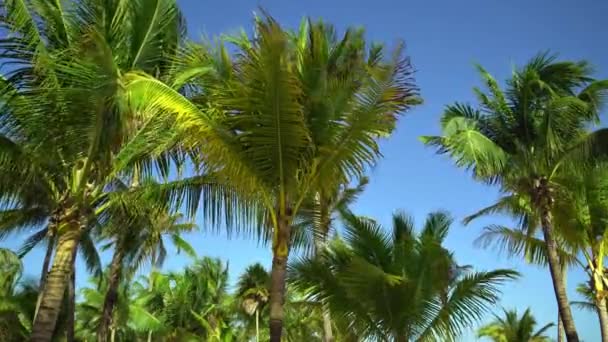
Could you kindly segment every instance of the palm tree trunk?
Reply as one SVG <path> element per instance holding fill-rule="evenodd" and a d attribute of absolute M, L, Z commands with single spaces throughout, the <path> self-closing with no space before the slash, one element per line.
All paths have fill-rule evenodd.
<path fill-rule="evenodd" d="M 256 317 L 255 316 L 256 323 L 256 342 L 259 342 L 259 308 L 256 308 L 256 313 L 255 311 Z"/>
<path fill-rule="evenodd" d="M 34 316 L 34 321 L 36 317 L 42 300 L 42 296 L 44 289 L 48 272 L 54 248 L 55 248 L 56 236 L 55 237 L 54 227 L 49 227 L 49 240 L 48 242 L 40 278 L 39 287 L 39 294 L 37 300 Z"/>
<path fill-rule="evenodd" d="M 564 342 L 565 340 L 565 334 L 564 325 L 560 315 L 558 312 L 558 330 L 557 341 L 560 342 Z"/>
<path fill-rule="evenodd" d="M 560 314 L 558 309 L 558 327 L 557 338 L 557 342 L 565 342 L 565 334 L 564 325 Z M 563 281 L 565 287 L 567 283 L 567 272 L 565 263 L 561 260 L 560 259 Z"/>
<path fill-rule="evenodd" d="M 273 257 L 271 273 L 271 282 L 269 303 L 270 309 L 270 320 L 269 324 L 270 332 L 270 342 L 280 342 L 282 333 L 284 312 L 283 308 L 284 302 L 288 255 L 289 253 L 290 229 L 291 229 L 287 215 L 277 217 L 277 229 L 275 241 L 273 241 Z"/>
<path fill-rule="evenodd" d="M 590 267 L 592 271 L 592 276 L 591 283 L 593 290 L 595 303 L 597 310 L 600 327 L 602 342 L 608 342 L 608 314 L 605 293 L 603 261 L 604 257 L 602 252 L 599 256 L 596 251 L 592 248 L 593 263 Z M 603 250 L 603 247 L 598 249 Z"/>
<path fill-rule="evenodd" d="M 67 311 L 66 334 L 66 342 L 75 342 L 75 271 L 76 273 L 75 264 L 77 252 L 77 248 L 74 253 L 72 264 L 72 270 L 70 276 L 70 281 L 68 282 L 67 295 Z"/>
<path fill-rule="evenodd" d="M 112 324 L 113 311 L 118 299 L 118 289 L 122 272 L 122 266 L 124 255 L 124 251 L 118 243 L 117 245 L 111 262 L 108 283 L 108 289 L 105 295 L 102 313 L 101 321 L 98 329 L 97 336 L 98 341 L 103 342 L 107 341 L 109 328 Z"/>
<path fill-rule="evenodd" d="M 596 303 L 599 320 L 601 333 L 602 342 L 608 342 L 608 313 L 607 309 L 606 300 L 603 298 L 598 298 L 597 300 L 596 298 Z"/>
<path fill-rule="evenodd" d="M 53 262 L 53 266 L 47 276 L 45 287 L 43 291 L 40 308 L 33 325 L 30 341 L 35 342 L 46 342 L 51 341 L 64 296 L 71 272 L 74 256 L 80 237 L 82 231 L 80 225 L 77 224 L 61 234 L 58 240 L 57 249 Z"/>
<path fill-rule="evenodd" d="M 328 207 L 319 193 L 317 196 L 317 203 L 319 211 L 318 231 L 314 233 L 315 257 L 318 257 L 325 246 L 330 227 L 330 214 L 328 210 Z M 333 342 L 334 340 L 332 328 L 331 315 L 329 308 L 325 300 L 322 298 L 321 303 L 322 309 L 324 342 Z"/>
<path fill-rule="evenodd" d="M 557 251 L 557 243 L 553 235 L 553 227 L 551 214 L 549 208 L 545 204 L 541 211 L 541 224 L 547 251 L 548 262 L 553 284 L 555 295 L 564 326 L 567 342 L 579 342 L 579 340 L 573 318 L 564 283 L 559 257 Z"/>

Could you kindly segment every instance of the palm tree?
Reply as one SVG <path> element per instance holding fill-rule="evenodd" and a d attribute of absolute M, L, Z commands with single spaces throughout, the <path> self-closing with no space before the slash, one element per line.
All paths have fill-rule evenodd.
<path fill-rule="evenodd" d="M 128 81 L 126 87 L 132 98 L 140 99 L 132 105 L 142 110 L 174 113 L 178 127 L 182 132 L 182 144 L 200 153 L 199 158 L 204 166 L 218 173 L 218 179 L 238 192 L 242 201 L 251 202 L 261 214 L 266 220 L 253 226 L 271 226 L 273 259 L 271 274 L 270 305 L 270 319 L 271 341 L 279 342 L 282 331 L 283 309 L 287 260 L 289 254 L 293 220 L 317 183 L 343 181 L 343 175 L 358 175 L 379 157 L 377 133 L 393 125 L 398 113 L 419 102 L 415 88 L 410 79 L 411 68 L 398 49 L 393 60 L 388 62 L 381 61 L 381 48 L 375 48 L 365 57 L 371 65 L 378 64 L 361 82 L 361 87 L 347 100 L 347 110 L 323 117 L 304 110 L 308 100 L 299 71 L 305 60 L 298 52 L 290 35 L 286 33 L 274 19 L 267 16 L 256 20 L 255 39 L 251 40 L 246 37 L 235 38 L 237 52 L 234 60 L 229 59 L 227 49 L 221 46 L 219 51 L 210 51 L 196 44 L 181 59 L 184 63 L 183 70 L 170 86 L 141 73 L 126 75 Z M 325 154 L 318 155 L 319 147 L 315 145 L 318 129 L 330 128 L 335 141 L 325 141 Z M 311 44 L 310 39 L 302 39 L 301 44 Z M 331 174 L 337 177 L 322 177 Z"/>
<path fill-rule="evenodd" d="M 541 53 L 522 68 L 515 71 L 505 90 L 480 66 L 479 70 L 489 90 L 487 94 L 476 87 L 475 92 L 481 104 L 479 109 L 472 106 L 458 103 L 447 107 L 442 120 L 443 136 L 423 137 L 423 141 L 428 145 L 437 146 L 439 153 L 448 153 L 459 166 L 472 169 L 476 179 L 492 184 L 497 184 L 505 196 L 497 204 L 484 209 L 481 213 L 491 213 L 499 210 L 509 203 L 517 203 L 531 209 L 520 216 L 525 218 L 530 211 L 538 218 L 547 250 L 548 261 L 558 306 L 568 341 L 579 341 L 564 285 L 557 249 L 552 212 L 555 196 L 555 180 L 574 163 L 570 161 L 579 154 L 570 152 L 577 146 L 587 146 L 585 124 L 596 119 L 604 90 L 608 84 L 606 81 L 594 81 L 590 76 L 590 68 L 586 62 L 556 62 L 554 57 Z M 577 150 L 588 150 L 582 147 Z"/>
<path fill-rule="evenodd" d="M 26 299 L 27 293 L 32 292 L 27 290 L 20 294 L 17 293 L 17 289 L 22 274 L 23 268 L 21 261 L 17 255 L 11 251 L 6 249 L 0 249 L 0 333 L 0 338 L 4 341 L 18 341 L 26 338 L 30 328 L 29 316 L 26 307 L 28 302 Z"/>
<path fill-rule="evenodd" d="M 556 228 L 575 252 L 583 256 L 584 260 L 581 264 L 589 276 L 589 284 L 595 297 L 594 302 L 596 306 L 602 335 L 602 341 L 608 341 L 608 310 L 605 299 L 605 291 L 607 290 L 606 273 L 604 262 L 608 240 L 608 231 L 602 222 L 608 219 L 606 212 L 608 208 L 608 184 L 606 180 L 608 169 L 606 163 L 602 163 L 593 167 L 574 173 L 560 180 L 559 198 L 556 200 L 554 214 Z"/>
<path fill-rule="evenodd" d="M 345 241 L 335 240 L 321 258 L 302 259 L 290 267 L 290 278 L 294 287 L 308 291 L 313 299 L 325 299 L 333 312 L 350 324 L 349 329 L 357 332 L 357 336 L 382 340 L 407 341 L 423 341 L 450 340 L 456 337 L 467 327 L 480 319 L 485 311 L 498 300 L 498 285 L 517 277 L 517 273 L 510 270 L 496 270 L 488 272 L 467 272 L 465 268 L 457 266 L 451 252 L 441 246 L 447 235 L 451 220 L 445 213 L 430 213 L 421 232 L 415 233 L 412 219 L 400 214 L 393 215 L 393 232 L 389 235 L 385 233 L 383 227 L 371 219 L 351 216 L 348 220 L 344 231 Z"/>
<path fill-rule="evenodd" d="M 181 272 L 174 272 L 167 274 L 152 272 L 147 279 L 143 279 L 134 285 L 135 296 L 141 299 L 144 306 L 156 317 L 162 317 L 165 330 L 158 333 L 155 337 L 162 337 L 167 340 L 178 340 L 187 339 L 215 341 L 233 333 L 230 318 L 231 298 L 227 294 L 228 267 L 218 259 L 205 257 L 196 261 Z"/>
<path fill-rule="evenodd" d="M 365 176 L 359 180 L 359 184 L 355 188 L 350 188 L 345 185 L 341 185 L 335 186 L 330 192 L 330 189 L 320 189 L 312 194 L 314 197 L 305 202 L 295 226 L 297 227 L 293 243 L 297 246 L 300 245 L 312 244 L 315 255 L 320 255 L 324 248 L 330 233 L 335 228 L 334 224 L 337 217 L 348 215 L 350 211 L 349 207 L 363 191 L 368 180 Z M 331 316 L 329 309 L 325 304 L 321 303 L 323 307 L 323 318 L 324 342 L 334 341 Z"/>
<path fill-rule="evenodd" d="M 17 254 L 7 249 L 0 249 L 0 292 L 0 340 L 10 342 L 25 341 L 31 333 L 33 319 L 35 315 L 37 300 L 39 296 L 39 289 L 34 281 L 22 278 L 23 268 L 22 263 Z M 60 341 L 65 339 L 66 335 L 66 321 L 67 317 L 66 304 L 68 299 L 66 295 L 62 308 L 62 311 L 59 316 L 57 329 L 53 332 L 52 341 Z"/>
<path fill-rule="evenodd" d="M 114 251 L 108 275 L 108 284 L 103 305 L 103 312 L 98 328 L 98 340 L 107 341 L 109 328 L 112 324 L 113 311 L 119 299 L 119 285 L 126 272 L 139 268 L 146 260 L 157 267 L 161 267 L 166 256 L 165 237 L 170 238 L 177 247 L 186 251 L 189 255 L 194 256 L 195 254 L 191 246 L 180 237 L 181 233 L 193 231 L 197 225 L 182 222 L 182 214 L 171 214 L 163 210 L 159 211 L 156 206 L 151 206 L 138 213 L 134 213 L 132 209 L 122 213 L 114 213 L 108 226 L 104 228 L 112 240 L 111 245 Z M 128 224 L 127 230 L 124 225 Z"/>
<path fill-rule="evenodd" d="M 77 304 L 77 326 L 76 330 L 78 338 L 83 341 L 119 341 L 136 340 L 141 337 L 146 336 L 150 333 L 155 333 L 164 330 L 162 317 L 155 317 L 145 308 L 144 303 L 141 299 L 135 298 L 129 284 L 128 278 L 121 279 L 121 283 L 117 291 L 119 298 L 113 313 L 113 317 L 109 339 L 100 340 L 96 337 L 97 331 L 103 319 L 103 309 L 105 301 L 105 295 L 108 291 L 108 277 L 105 273 L 102 277 L 94 277 L 89 280 L 93 287 L 85 287 L 80 290 L 82 301 Z"/>
<path fill-rule="evenodd" d="M 120 86 L 122 77 L 127 71 L 142 70 L 161 78 L 170 68 L 169 62 L 184 34 L 181 17 L 174 0 L 108 1 L 97 0 L 75 1 L 62 7 L 58 2 L 9 0 L 0 3 L 0 26 L 11 34 L 0 42 L 0 57 L 16 66 L 0 82 L 0 101 L 2 108 L 0 123 L 2 130 L 0 200 L 25 210 L 36 209 L 16 224 L 23 227 L 30 222 L 48 221 L 56 235 L 54 259 L 43 289 L 39 313 L 36 317 L 32 334 L 32 341 L 48 341 L 53 332 L 78 246 L 82 241 L 82 235 L 113 202 L 111 194 L 117 179 L 131 179 L 138 173 L 143 175 L 158 174 L 167 177 L 172 163 L 183 161 L 176 153 L 165 153 L 174 136 L 169 118 L 129 109 L 128 103 L 137 99 L 128 98 Z M 182 187 L 179 201 L 185 198 L 196 205 L 186 204 L 190 210 L 197 207 L 200 196 Z M 171 201 L 177 198 L 162 186 L 157 191 Z M 207 203 L 205 208 L 210 212 L 216 213 L 214 204 Z M 46 206 L 40 215 L 40 205 Z"/>
<path fill-rule="evenodd" d="M 504 318 L 496 315 L 494 321 L 486 325 L 479 328 L 477 336 L 490 338 L 493 342 L 548 342 L 552 340 L 547 336 L 543 334 L 555 324 L 551 323 L 547 324 L 535 331 L 537 323 L 529 309 L 527 309 L 520 318 L 516 310 L 504 311 Z"/>
<path fill-rule="evenodd" d="M 256 342 L 260 342 L 259 331 L 259 327 L 260 313 L 268 301 L 269 294 L 270 276 L 264 267 L 261 264 L 257 263 L 247 267 L 243 273 L 239 278 L 237 285 L 236 296 L 241 303 L 241 305 L 246 314 L 250 316 L 255 315 L 255 330 Z"/>

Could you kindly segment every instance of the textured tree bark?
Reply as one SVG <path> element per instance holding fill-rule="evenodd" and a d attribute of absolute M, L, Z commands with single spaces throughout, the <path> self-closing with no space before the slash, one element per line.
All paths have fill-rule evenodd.
<path fill-rule="evenodd" d="M 55 248 L 56 236 L 54 231 L 55 227 L 49 227 L 49 240 L 48 242 L 40 278 L 39 287 L 39 293 L 36 305 L 34 316 L 34 320 L 38 313 L 39 308 L 42 300 L 42 296 L 44 289 L 49 268 L 54 248 Z"/>
<path fill-rule="evenodd" d="M 77 248 L 74 252 L 71 269 L 70 280 L 68 283 L 67 294 L 67 311 L 66 334 L 66 342 L 75 342 L 75 272 L 76 274 L 75 264 L 77 253 Z"/>
<path fill-rule="evenodd" d="M 558 317 L 557 321 L 558 323 L 557 342 L 565 342 L 565 332 L 563 322 L 560 315 L 558 309 Z M 560 262 L 562 273 L 564 287 L 567 283 L 567 269 L 565 264 L 561 259 Z"/>
<path fill-rule="evenodd" d="M 561 318 L 561 314 L 560 316 L 558 312 L 558 330 L 557 341 L 560 342 L 564 342 L 565 340 L 565 332 L 563 322 Z"/>
<path fill-rule="evenodd" d="M 608 313 L 606 303 L 606 299 L 604 298 L 597 298 L 596 303 L 598 314 L 600 325 L 602 342 L 608 342 Z"/>
<path fill-rule="evenodd" d="M 108 339 L 108 334 L 109 328 L 112 324 L 113 311 L 118 299 L 118 289 L 122 273 L 122 265 L 124 256 L 124 252 L 118 243 L 111 262 L 108 283 L 108 289 L 105 295 L 101 320 L 97 334 L 97 340 L 100 342 L 106 342 Z"/>
<path fill-rule="evenodd" d="M 541 212 L 541 224 L 547 251 L 548 262 L 551 275 L 556 299 L 564 327 L 566 338 L 568 342 L 579 342 L 578 336 L 574 322 L 563 279 L 559 257 L 557 251 L 557 244 L 553 234 L 553 229 L 551 213 L 546 205 L 543 205 Z"/>
<path fill-rule="evenodd" d="M 289 219 L 286 217 L 278 217 L 278 230 L 276 233 L 276 238 L 273 244 L 273 258 L 271 274 L 271 283 L 269 303 L 270 309 L 270 320 L 269 324 L 270 332 L 270 342 L 280 342 L 282 333 L 284 312 L 283 308 L 285 295 L 285 288 L 287 265 L 289 250 L 290 233 Z"/>
<path fill-rule="evenodd" d="M 61 234 L 58 239 L 57 250 L 53 261 L 53 265 L 47 276 L 45 287 L 43 291 L 41 304 L 32 328 L 32 333 L 30 339 L 33 342 L 47 342 L 51 341 L 59 313 L 60 312 L 65 291 L 68 284 L 71 272 L 74 255 L 76 249 L 81 235 L 81 228 L 77 223 L 76 226 L 69 229 Z"/>

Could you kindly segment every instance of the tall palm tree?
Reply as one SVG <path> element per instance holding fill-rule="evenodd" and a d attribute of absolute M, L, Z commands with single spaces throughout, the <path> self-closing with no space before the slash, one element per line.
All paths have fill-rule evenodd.
<path fill-rule="evenodd" d="M 164 238 L 170 238 L 177 247 L 184 250 L 190 255 L 195 255 L 192 247 L 180 237 L 181 233 L 193 231 L 196 225 L 182 221 L 182 214 L 171 214 L 164 210 L 160 210 L 155 206 L 151 206 L 138 213 L 134 212 L 128 208 L 122 208 L 128 212 L 114 213 L 105 229 L 111 240 L 110 245 L 106 246 L 114 249 L 112 260 L 110 266 L 101 320 L 98 326 L 98 340 L 105 342 L 108 338 L 108 332 L 112 323 L 113 311 L 119 299 L 119 286 L 125 274 L 139 268 L 144 262 L 148 261 L 157 267 L 162 267 L 166 254 Z"/>
<path fill-rule="evenodd" d="M 294 287 L 309 291 L 313 298 L 326 300 L 332 311 L 350 324 L 349 328 L 363 338 L 400 341 L 429 341 L 454 339 L 467 327 L 481 318 L 483 313 L 498 300 L 498 285 L 517 277 L 517 273 L 510 270 L 496 270 L 488 272 L 469 272 L 455 263 L 453 256 L 442 244 L 447 235 L 451 220 L 446 213 L 430 213 L 420 233 L 415 232 L 412 219 L 400 214 L 393 215 L 392 235 L 386 234 L 382 226 L 368 218 L 350 217 L 345 228 L 345 241 L 337 240 L 325 252 L 322 259 L 316 258 L 303 259 L 291 265 L 290 278 Z"/>
<path fill-rule="evenodd" d="M 268 301 L 269 294 L 270 276 L 264 267 L 261 264 L 257 263 L 247 267 L 240 277 L 237 284 L 236 296 L 241 303 L 241 305 L 246 314 L 250 316 L 255 315 L 255 330 L 256 342 L 260 341 L 259 327 L 260 313 Z"/>
<path fill-rule="evenodd" d="M 251 40 L 246 37 L 233 38 L 237 52 L 234 60 L 229 59 L 226 47 L 212 52 L 195 44 L 181 59 L 185 65 L 172 84 L 167 85 L 141 73 L 127 75 L 126 89 L 137 102 L 131 104 L 143 110 L 174 113 L 178 129 L 183 131 L 182 144 L 200 153 L 199 158 L 204 166 L 218 173 L 218 179 L 238 191 L 241 200 L 253 202 L 262 213 L 256 216 L 267 218 L 261 225 L 271 227 L 273 260 L 271 273 L 270 308 L 271 341 L 279 341 L 282 333 L 283 307 L 286 270 L 292 232 L 292 223 L 315 184 L 324 182 L 329 185 L 336 181 L 343 182 L 343 175 L 358 175 L 379 157 L 377 132 L 393 125 L 398 113 L 419 102 L 416 90 L 410 79 L 411 67 L 398 49 L 392 61 L 383 61 L 380 47 L 371 50 L 366 57 L 371 65 L 378 65 L 361 82 L 361 87 L 347 100 L 347 110 L 323 117 L 305 110 L 305 104 L 308 100 L 299 71 L 304 60 L 293 43 L 291 36 L 271 17 L 256 19 L 255 39 Z M 319 129 L 331 129 L 334 141 L 327 141 L 322 155 L 318 153 L 320 147 L 314 144 Z M 310 39 L 303 39 L 301 44 L 311 44 Z M 320 177 L 329 174 L 337 177 Z"/>
<path fill-rule="evenodd" d="M 111 205 L 117 179 L 132 178 L 136 173 L 168 176 L 171 163 L 183 161 L 176 153 L 165 153 L 174 135 L 170 128 L 172 119 L 144 112 L 131 110 L 127 104 L 132 101 L 123 91 L 121 78 L 128 71 L 141 70 L 162 78 L 170 68 L 170 61 L 184 35 L 182 19 L 174 0 L 109 1 L 101 0 L 72 1 L 66 6 L 61 2 L 10 0 L 0 3 L 0 26 L 11 34 L 0 42 L 0 58 L 17 66 L 0 79 L 0 101 L 2 108 L 0 123 L 2 131 L 0 199 L 25 209 L 35 208 L 42 204 L 51 206 L 42 217 L 56 226 L 56 244 L 52 267 L 47 275 L 39 312 L 36 316 L 31 339 L 35 341 L 48 341 L 55 326 L 76 250 L 86 229 L 96 225 L 95 219 Z M 187 198 L 198 200 L 200 196 L 181 188 Z M 158 192 L 171 200 L 177 198 L 161 187 Z M 208 202 L 205 208 L 215 213 L 214 205 Z M 41 216 L 32 214 L 29 218 L 39 220 Z M 44 201 L 36 199 L 34 195 L 43 197 Z M 187 208 L 196 208 L 197 203 Z"/>
<path fill-rule="evenodd" d="M 478 329 L 477 336 L 490 338 L 493 342 L 548 342 L 552 340 L 545 334 L 547 330 L 555 325 L 552 323 L 547 324 L 535 331 L 537 323 L 528 307 L 520 318 L 516 310 L 504 310 L 504 318 L 496 315 L 494 321 Z"/>
<path fill-rule="evenodd" d="M 608 341 L 608 309 L 606 305 L 605 294 L 607 290 L 606 271 L 604 263 L 608 241 L 608 231 L 603 223 L 608 219 L 606 212 L 608 208 L 608 184 L 606 180 L 608 169 L 605 163 L 600 164 L 572 174 L 560 180 L 559 196 L 556 201 L 554 213 L 556 229 L 561 233 L 574 251 L 584 257 L 582 264 L 589 277 L 589 283 L 595 296 L 594 302 L 596 306 L 601 330 L 602 341 Z"/>
<path fill-rule="evenodd" d="M 602 102 L 602 95 L 608 85 L 607 81 L 596 81 L 590 77 L 591 68 L 584 62 L 557 62 L 554 57 L 542 53 L 535 57 L 522 68 L 515 70 L 504 91 L 489 73 L 479 66 L 480 72 L 488 88 L 488 92 L 475 88 L 475 92 L 480 102 L 480 108 L 458 103 L 447 107 L 442 120 L 443 136 L 423 137 L 425 144 L 438 147 L 438 152 L 450 154 L 458 166 L 471 169 L 476 179 L 492 184 L 497 184 L 505 196 L 497 204 L 482 211 L 488 213 L 498 210 L 507 203 L 519 203 L 528 207 L 539 220 L 547 250 L 548 261 L 558 306 L 564 325 L 568 342 L 579 341 L 564 285 L 557 249 L 552 212 L 555 196 L 555 180 L 574 163 L 568 161 L 579 155 L 570 151 L 577 146 L 587 146 L 585 125 L 597 119 L 598 111 Z"/>

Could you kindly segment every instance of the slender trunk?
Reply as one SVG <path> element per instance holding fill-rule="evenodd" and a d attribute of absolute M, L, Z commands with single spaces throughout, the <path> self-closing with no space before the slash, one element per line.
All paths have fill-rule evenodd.
<path fill-rule="evenodd" d="M 600 300 L 596 300 L 596 303 L 600 326 L 602 342 L 608 342 L 608 313 L 607 309 L 606 300 L 604 299 L 598 299 Z"/>
<path fill-rule="evenodd" d="M 255 316 L 256 323 L 255 321 L 256 327 L 256 342 L 259 342 L 259 308 L 256 308 L 256 313 L 255 311 L 256 318 Z"/>
<path fill-rule="evenodd" d="M 152 331 L 149 331 L 148 333 L 147 342 L 151 342 L 152 340 Z"/>
<path fill-rule="evenodd" d="M 557 341 L 560 342 L 565 342 L 565 332 L 563 322 L 561 318 L 561 314 L 560 316 L 558 312 L 558 330 Z"/>
<path fill-rule="evenodd" d="M 560 315 L 558 309 L 558 327 L 557 338 L 557 342 L 565 342 L 565 332 L 563 322 Z M 561 260 L 560 259 L 563 281 L 565 287 L 567 283 L 567 272 L 565 263 Z"/>
<path fill-rule="evenodd" d="M 279 216 L 275 241 L 273 241 L 273 257 L 271 275 L 271 283 L 269 303 L 270 309 L 270 342 L 280 342 L 282 333 L 284 312 L 283 307 L 285 295 L 285 289 L 287 265 L 289 250 L 290 233 L 289 218 L 285 215 Z"/>
<path fill-rule="evenodd" d="M 76 273 L 75 264 L 77 252 L 75 248 L 73 257 L 70 277 L 70 281 L 68 282 L 67 295 L 67 311 L 66 334 L 66 342 L 75 342 L 75 271 Z"/>
<path fill-rule="evenodd" d="M 579 342 L 578 336 L 574 322 L 563 279 L 561 267 L 557 250 L 557 243 L 553 235 L 553 229 L 551 213 L 547 205 L 543 205 L 541 213 L 541 222 L 543 234 L 547 250 L 547 254 L 550 272 L 551 274 L 555 295 L 564 326 L 567 342 Z"/>
<path fill-rule="evenodd" d="M 114 326 L 112 326 L 110 336 L 110 342 L 115 342 L 115 340 L 116 330 Z"/>
<path fill-rule="evenodd" d="M 320 194 L 317 194 L 317 204 L 319 211 L 319 220 L 317 223 L 317 230 L 314 234 L 315 253 L 315 257 L 319 256 L 325 246 L 330 227 L 330 214 L 328 210 L 328 207 L 322 198 Z M 332 328 L 331 314 L 328 306 L 325 300 L 323 298 L 321 302 L 323 322 L 323 342 L 333 342 L 334 340 Z"/>
<path fill-rule="evenodd" d="M 42 296 L 44 289 L 49 268 L 56 240 L 56 236 L 54 231 L 55 227 L 49 227 L 49 238 L 46 251 L 40 278 L 39 287 L 39 294 L 37 300 L 34 316 L 34 321 L 36 317 L 42 300 Z"/>
<path fill-rule="evenodd" d="M 105 295 L 102 312 L 101 321 L 99 324 L 97 335 L 97 340 L 100 342 L 106 342 L 108 337 L 108 328 L 112 325 L 113 311 L 118 299 L 118 289 L 122 273 L 122 265 L 124 254 L 122 248 L 117 244 L 111 263 L 110 267 L 108 283 L 108 289 Z"/>
<path fill-rule="evenodd" d="M 601 336 L 602 342 L 608 342 L 608 313 L 606 303 L 604 280 L 603 259 L 603 252 L 598 255 L 596 250 L 592 250 L 593 260 L 593 265 L 590 265 L 593 272 L 591 282 L 593 288 L 595 304 L 596 305 L 600 326 Z M 603 247 L 598 250 L 603 251 Z"/>
<path fill-rule="evenodd" d="M 46 342 L 51 341 L 64 296 L 71 272 L 74 254 L 78 244 L 82 229 L 77 225 L 59 235 L 56 254 L 53 261 L 53 265 L 47 276 L 45 287 L 43 291 L 41 304 L 32 328 L 32 333 L 30 339 L 33 342 Z"/>

